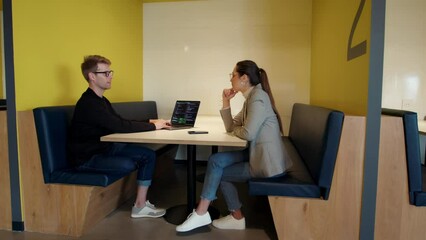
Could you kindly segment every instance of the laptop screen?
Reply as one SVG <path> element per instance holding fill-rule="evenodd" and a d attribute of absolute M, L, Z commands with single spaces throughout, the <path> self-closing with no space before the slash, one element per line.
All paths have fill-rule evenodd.
<path fill-rule="evenodd" d="M 178 100 L 176 102 L 171 121 L 172 126 L 176 125 L 193 126 L 194 126 L 198 111 L 200 103 L 200 101 L 188 101 Z"/>

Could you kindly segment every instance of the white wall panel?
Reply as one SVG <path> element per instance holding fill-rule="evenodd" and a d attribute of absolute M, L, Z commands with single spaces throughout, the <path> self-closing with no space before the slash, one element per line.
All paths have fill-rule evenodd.
<path fill-rule="evenodd" d="M 218 111 L 221 107 L 221 95 L 222 89 L 230 87 L 229 75 L 238 60 L 252 59 L 268 73 L 278 108 L 287 130 L 293 102 L 309 102 L 311 22 L 312 9 L 310 0 L 208 0 L 204 1 L 144 3 L 143 34 L 143 63 L 143 92 L 144 100 L 157 100 L 160 117 L 169 118 L 175 101 L 179 99 L 201 100 L 200 114 L 218 115 Z M 243 97 L 239 94 L 231 106 L 235 115 L 242 106 Z"/>
<path fill-rule="evenodd" d="M 386 5 L 385 47 L 384 66 L 384 73 L 382 99 L 382 107 L 409 110 L 417 112 L 420 119 L 424 118 L 426 114 L 426 76 L 426 46 L 425 42 L 426 36 L 426 0 L 387 0 Z"/>

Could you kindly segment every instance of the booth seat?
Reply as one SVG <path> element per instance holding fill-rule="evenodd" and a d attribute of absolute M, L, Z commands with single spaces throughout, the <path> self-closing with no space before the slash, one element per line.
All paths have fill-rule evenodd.
<path fill-rule="evenodd" d="M 279 239 L 359 239 L 362 191 L 362 183 L 365 141 L 365 116 L 349 116 L 337 110 L 306 104 L 297 103 L 293 106 L 288 136 L 283 137 L 285 153 L 294 163 L 282 177 L 256 178 L 249 181 L 249 193 L 253 195 L 264 195 L 268 197 L 276 231 Z"/>
<path fill-rule="evenodd" d="M 426 186 L 424 186 L 424 182 L 426 177 L 426 171 L 424 165 L 421 164 L 420 143 L 419 138 L 418 121 L 418 117 L 416 112 L 402 110 L 382 108 L 382 114 L 392 116 L 401 117 L 403 121 L 403 125 L 406 154 L 407 167 L 409 195 L 410 204 L 417 206 L 426 206 Z"/>
<path fill-rule="evenodd" d="M 35 125 L 36 128 L 44 179 L 44 183 L 56 183 L 73 184 L 97 186 L 107 186 L 125 176 L 130 174 L 130 172 L 117 175 L 111 174 L 106 174 L 94 172 L 81 172 L 74 169 L 67 158 L 67 144 L 69 127 L 75 106 L 53 106 L 51 107 L 41 107 L 33 109 Z M 146 101 L 144 102 L 137 102 L 115 103 L 112 104 L 116 111 L 125 118 L 130 119 L 157 119 L 157 114 L 156 103 L 152 101 Z"/>
<path fill-rule="evenodd" d="M 66 149 L 68 130 L 74 106 L 49 106 L 18 112 L 19 154 L 23 200 L 23 207 L 25 231 L 65 235 L 76 237 L 80 236 L 92 228 L 102 219 L 136 194 L 136 171 L 121 175 L 104 174 L 93 172 L 78 172 L 68 163 Z M 135 102 L 112 103 L 116 111 L 125 118 L 134 119 L 157 118 L 157 110 L 155 101 L 141 101 Z M 154 146 L 154 149 L 160 151 L 162 146 Z"/>
<path fill-rule="evenodd" d="M 425 167 L 421 165 L 419 140 L 418 119 L 417 113 L 403 110 L 383 108 L 382 112 L 380 130 L 380 137 L 378 170 L 375 225 L 375 239 L 403 240 L 408 239 L 425 239 L 426 233 L 426 229 L 423 224 L 426 222 L 426 206 L 425 172 Z"/>
<path fill-rule="evenodd" d="M 285 196 L 319 198 L 328 199 L 342 130 L 344 115 L 342 112 L 320 107 L 304 104 L 296 103 L 293 107 L 289 132 L 289 136 L 283 138 L 284 147 L 286 156 L 290 158 L 293 164 L 283 177 L 253 179 L 249 181 L 249 192 L 254 195 Z"/>

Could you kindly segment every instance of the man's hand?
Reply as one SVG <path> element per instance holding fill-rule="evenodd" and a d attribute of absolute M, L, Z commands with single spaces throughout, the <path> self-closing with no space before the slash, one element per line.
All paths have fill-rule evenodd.
<path fill-rule="evenodd" d="M 158 119 L 150 119 L 150 121 L 148 122 L 155 124 L 157 130 L 162 129 L 166 129 L 171 127 L 171 125 L 170 120 Z"/>

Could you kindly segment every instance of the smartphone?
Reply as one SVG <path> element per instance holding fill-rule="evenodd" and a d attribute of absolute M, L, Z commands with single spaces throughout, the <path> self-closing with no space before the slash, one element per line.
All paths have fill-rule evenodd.
<path fill-rule="evenodd" d="M 208 134 L 208 131 L 188 131 L 188 134 Z"/>

